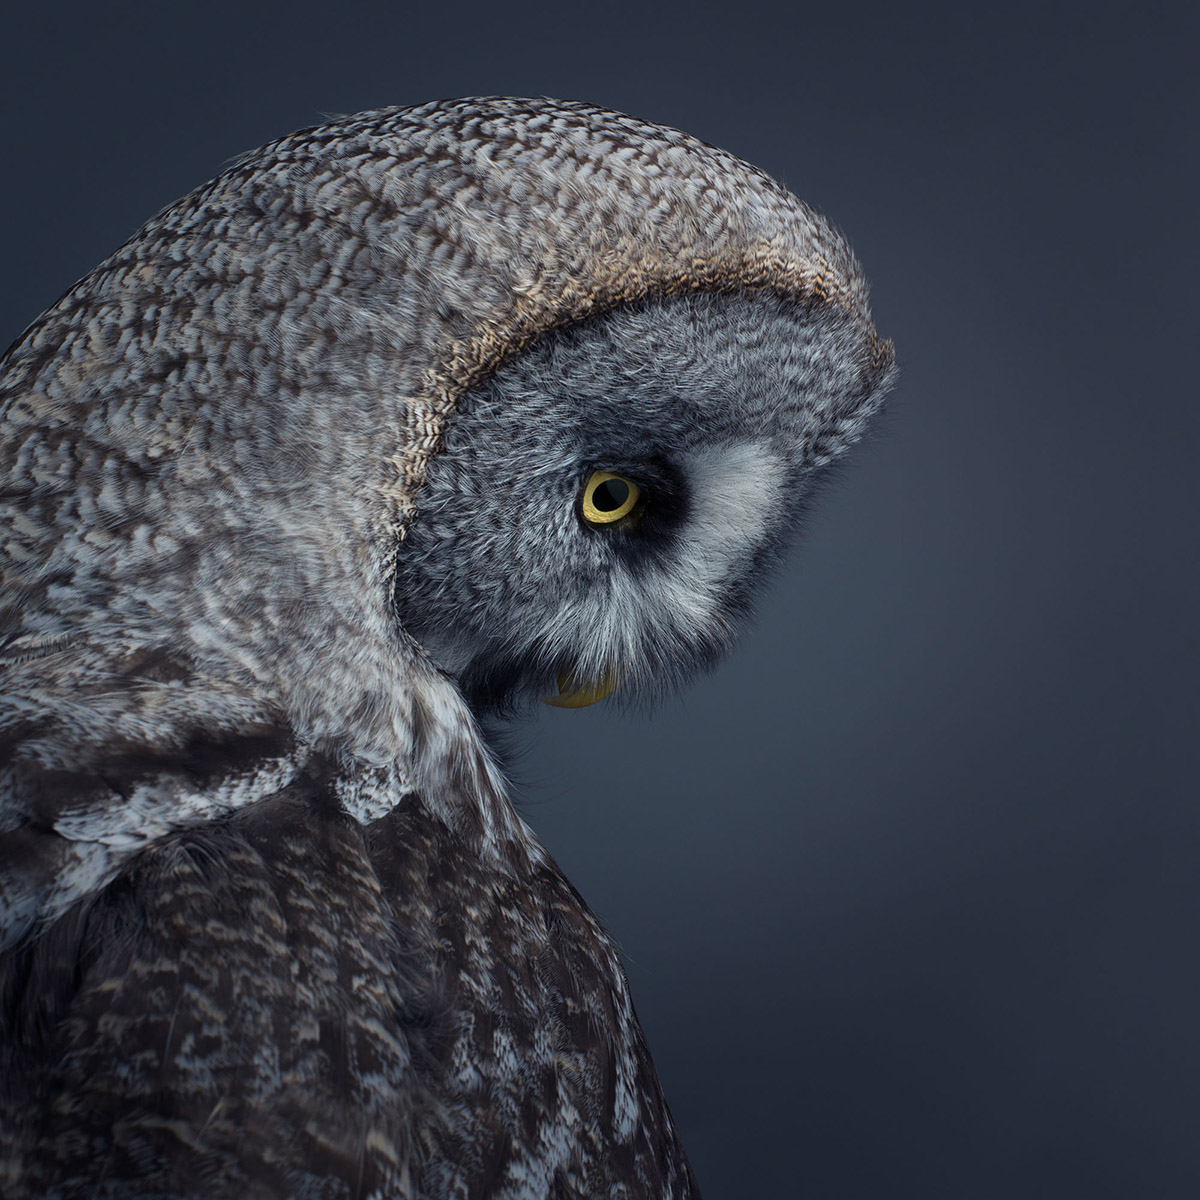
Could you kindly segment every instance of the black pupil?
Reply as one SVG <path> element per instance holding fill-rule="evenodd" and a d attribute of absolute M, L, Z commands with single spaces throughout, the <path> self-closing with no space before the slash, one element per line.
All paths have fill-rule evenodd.
<path fill-rule="evenodd" d="M 616 510 L 626 503 L 630 493 L 629 484 L 624 480 L 613 478 L 604 481 L 595 488 L 592 494 L 592 504 L 598 511 L 608 513 Z"/>

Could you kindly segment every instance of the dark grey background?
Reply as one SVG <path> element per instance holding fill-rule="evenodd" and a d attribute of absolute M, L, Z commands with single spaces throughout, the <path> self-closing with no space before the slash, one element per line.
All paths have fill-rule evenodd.
<path fill-rule="evenodd" d="M 225 158 L 333 112 L 482 92 L 585 98 L 687 129 L 767 168 L 847 230 L 873 281 L 878 326 L 897 343 L 904 374 L 885 423 L 820 505 L 753 633 L 728 664 L 650 722 L 595 709 L 541 714 L 517 769 L 530 819 L 627 950 L 632 986 L 671 1101 L 707 1197 L 1193 1197 L 1200 1193 L 1200 808 L 1197 804 L 1197 434 L 1197 22 L 1195 5 L 1059 8 L 958 5 L 939 10 L 749 3 L 673 5 L 370 5 L 293 2 L 26 6 L 6 16 L 0 58 L 4 121 L 0 340 L 7 340 L 155 210 L 217 171 Z"/>

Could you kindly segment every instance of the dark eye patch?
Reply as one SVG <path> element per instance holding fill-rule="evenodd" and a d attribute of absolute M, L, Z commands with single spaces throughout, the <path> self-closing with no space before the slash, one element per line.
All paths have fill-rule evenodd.
<path fill-rule="evenodd" d="M 640 492 L 638 506 L 629 517 L 610 526 L 597 527 L 580 518 L 580 523 L 592 535 L 603 533 L 606 544 L 636 572 L 654 565 L 669 551 L 685 521 L 689 507 L 689 483 L 684 473 L 664 455 L 636 459 L 596 460 L 594 468 L 618 478 L 597 486 L 592 493 L 593 504 L 599 511 L 618 511 L 628 498 L 626 480 L 630 481 Z M 602 504 L 612 504 L 610 509 L 603 509 Z M 605 490 L 608 483 L 615 484 L 610 490 Z"/>

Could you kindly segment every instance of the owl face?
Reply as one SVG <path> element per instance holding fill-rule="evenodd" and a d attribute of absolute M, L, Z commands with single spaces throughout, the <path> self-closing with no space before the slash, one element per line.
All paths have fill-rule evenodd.
<path fill-rule="evenodd" d="M 463 397 L 419 495 L 417 517 L 399 551 L 395 596 L 400 620 L 440 667 L 454 676 L 477 712 L 565 689 L 576 694 L 615 685 L 615 695 L 628 703 L 668 690 L 717 660 L 743 626 L 757 585 L 796 527 L 816 472 L 856 438 L 877 404 L 864 369 L 861 332 L 833 312 L 807 309 L 765 293 L 668 299 L 621 309 L 546 336 Z"/>

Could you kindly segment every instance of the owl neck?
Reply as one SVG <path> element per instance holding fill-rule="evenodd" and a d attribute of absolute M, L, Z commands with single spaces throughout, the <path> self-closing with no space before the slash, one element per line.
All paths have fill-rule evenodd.
<path fill-rule="evenodd" d="M 342 709 L 340 723 L 316 694 L 298 691 L 290 707 L 252 681 L 203 672 L 176 649 L 140 647 L 116 658 L 109 643 L 99 650 L 84 639 L 0 664 L 0 950 L 104 887 L 143 851 L 181 831 L 228 818 L 301 782 L 320 805 L 338 809 L 350 820 L 367 827 L 403 806 L 418 806 L 444 825 L 469 853 L 497 869 L 522 875 L 545 855 L 508 800 L 506 784 L 453 684 L 417 655 L 392 694 L 359 692 L 357 708 Z"/>

